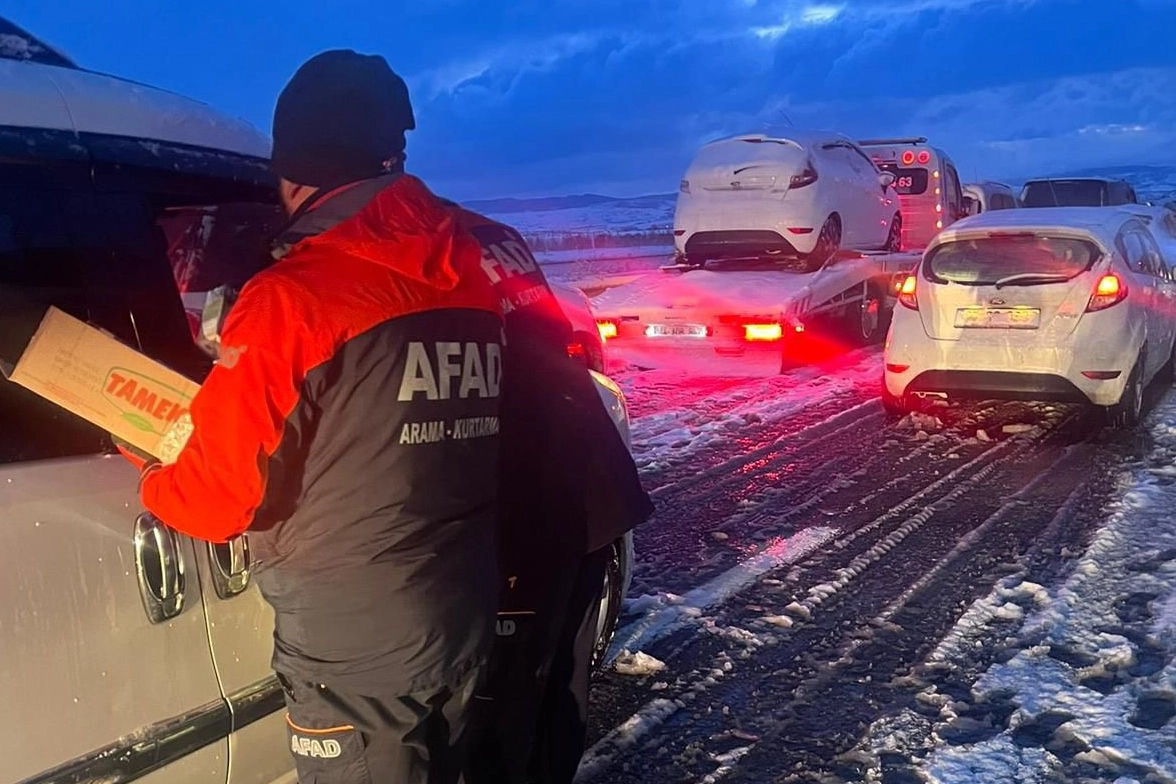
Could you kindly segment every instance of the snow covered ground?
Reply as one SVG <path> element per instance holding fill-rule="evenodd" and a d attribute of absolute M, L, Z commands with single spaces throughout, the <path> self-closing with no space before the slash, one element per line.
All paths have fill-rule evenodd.
<path fill-rule="evenodd" d="M 596 292 L 608 287 L 621 285 L 658 271 L 659 266 L 671 263 L 673 249 L 669 246 L 637 246 L 625 248 L 603 248 L 595 250 L 576 250 L 537 252 L 536 256 L 547 278 L 579 288 L 588 292 Z"/>
<path fill-rule="evenodd" d="M 571 206 L 561 209 L 524 210 L 496 213 L 491 216 L 512 225 L 525 235 L 610 233 L 617 234 L 644 232 L 656 230 L 669 230 L 672 225 L 673 212 L 676 195 L 658 195 L 645 197 L 606 199 L 587 206 Z"/>
<path fill-rule="evenodd" d="M 1051 590 L 1013 578 L 975 604 L 937 655 L 945 662 L 967 655 L 967 641 L 979 626 L 1001 621 L 1020 621 L 1008 659 L 986 670 L 972 688 L 973 703 L 1001 702 L 1014 708 L 1004 728 L 977 742 L 950 744 L 933 735 L 937 745 L 922 765 L 929 782 L 1101 780 L 1126 782 L 1176 781 L 1176 625 L 1176 396 L 1172 395 L 1154 412 L 1149 429 L 1155 444 L 1148 457 L 1121 476 L 1122 496 L 1068 580 Z M 959 722 L 955 704 L 944 702 L 938 726 L 950 728 Z"/>
<path fill-rule="evenodd" d="M 637 534 L 634 584 L 612 650 L 613 670 L 596 686 L 593 741 L 579 780 L 614 783 L 735 782 L 1176 782 L 1176 492 L 1176 394 L 1167 395 L 1135 438 L 1114 437 L 1082 408 L 1023 403 L 962 405 L 888 424 L 877 400 L 878 349 L 862 349 L 831 365 L 764 379 L 738 379 L 671 366 L 652 369 L 619 363 L 612 371 L 630 399 L 636 460 L 659 511 Z"/>

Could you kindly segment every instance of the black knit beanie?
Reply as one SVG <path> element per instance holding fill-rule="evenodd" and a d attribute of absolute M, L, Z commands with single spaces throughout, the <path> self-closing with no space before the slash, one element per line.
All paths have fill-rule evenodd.
<path fill-rule="evenodd" d="M 383 56 L 362 55 L 350 50 L 332 50 L 316 55 L 298 69 L 278 98 L 273 121 L 271 168 L 279 176 L 294 183 L 322 188 L 333 187 L 379 175 L 389 160 L 401 158 L 405 147 L 405 132 L 416 127 L 406 84 L 389 66 Z"/>

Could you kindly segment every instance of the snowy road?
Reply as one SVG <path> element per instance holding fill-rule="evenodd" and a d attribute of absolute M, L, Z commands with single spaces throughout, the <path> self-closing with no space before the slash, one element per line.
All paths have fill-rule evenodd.
<path fill-rule="evenodd" d="M 629 603 L 614 645 L 618 665 L 595 688 L 589 753 L 580 772 L 582 782 L 973 781 L 979 772 L 999 770 L 993 781 L 1036 760 L 1041 771 L 1068 770 L 1058 781 L 1154 773 L 1161 782 L 1176 778 L 1171 739 L 1165 740 L 1166 756 L 1134 768 L 1088 738 L 1057 754 L 1044 750 L 1060 725 L 1067 737 L 1084 732 L 1067 724 L 1079 708 L 1024 711 L 1010 695 L 1005 662 L 1031 667 L 1043 633 L 1021 644 L 1019 627 L 1068 579 L 1087 551 L 1105 535 L 1144 456 L 1163 463 L 1166 422 L 1176 421 L 1176 405 L 1164 403 L 1153 416 L 1157 433 L 1114 434 L 1081 408 L 1004 402 L 948 409 L 933 417 L 888 423 L 877 400 L 878 350 L 866 348 L 828 367 L 757 380 L 698 377 L 666 370 L 622 373 L 619 378 L 631 400 L 636 458 L 659 511 L 635 536 L 638 562 Z M 1146 724 L 1163 726 L 1176 710 L 1175 682 L 1145 689 Z M 1105 658 L 1093 642 L 1084 652 L 1058 656 L 1076 667 L 1093 667 Z M 1107 656 L 1144 642 L 1119 629 Z M 1016 755 L 1039 741 L 1041 747 L 1028 763 Z M 1153 586 L 1142 611 L 1167 596 Z M 1176 556 L 1174 549 L 1154 556 L 1167 568 Z M 992 684 L 972 695 L 982 675 Z M 1040 677 L 1061 677 L 1045 666 Z"/>

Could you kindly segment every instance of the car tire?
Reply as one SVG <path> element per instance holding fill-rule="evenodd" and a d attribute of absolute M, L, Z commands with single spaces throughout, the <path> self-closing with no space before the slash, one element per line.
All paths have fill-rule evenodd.
<path fill-rule="evenodd" d="M 850 308 L 847 316 L 846 327 L 854 343 L 861 346 L 867 346 L 881 342 L 889 326 L 886 313 L 884 293 L 875 281 L 866 281 L 863 285 L 863 297 Z"/>
<path fill-rule="evenodd" d="M 896 396 L 889 392 L 884 380 L 881 385 L 881 400 L 883 408 L 889 420 L 896 420 L 906 416 L 909 412 L 903 398 Z"/>
<path fill-rule="evenodd" d="M 1157 374 L 1157 378 L 1163 383 L 1171 385 L 1176 381 L 1176 339 L 1174 341 L 1167 361 Z"/>
<path fill-rule="evenodd" d="M 893 253 L 899 253 L 902 249 L 902 225 L 901 214 L 896 213 L 891 222 L 885 245 L 883 249 L 888 252 Z"/>
<path fill-rule="evenodd" d="M 1143 370 L 1146 358 L 1146 347 L 1138 357 L 1131 371 L 1119 402 L 1105 408 L 1108 423 L 1113 429 L 1126 430 L 1134 428 L 1140 421 L 1143 410 L 1145 387 L 1143 380 Z"/>
<path fill-rule="evenodd" d="M 623 536 L 611 545 L 602 589 L 597 638 L 591 657 L 591 672 L 599 672 L 603 666 L 620 618 L 627 578 L 625 565 L 628 561 L 628 542 Z"/>
<path fill-rule="evenodd" d="M 839 216 L 835 213 L 829 216 L 822 226 L 813 250 L 807 257 L 808 267 L 815 271 L 832 259 L 840 249 L 842 234 L 841 222 Z"/>

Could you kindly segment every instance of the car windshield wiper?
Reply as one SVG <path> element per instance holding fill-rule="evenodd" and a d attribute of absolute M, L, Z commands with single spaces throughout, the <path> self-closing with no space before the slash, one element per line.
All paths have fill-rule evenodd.
<path fill-rule="evenodd" d="M 995 288 L 999 289 L 1005 286 L 1020 283 L 1057 283 L 1066 282 L 1070 280 L 1072 276 L 1056 274 L 1052 275 L 1037 273 L 1021 273 L 1004 277 L 998 280 L 993 284 Z"/>

